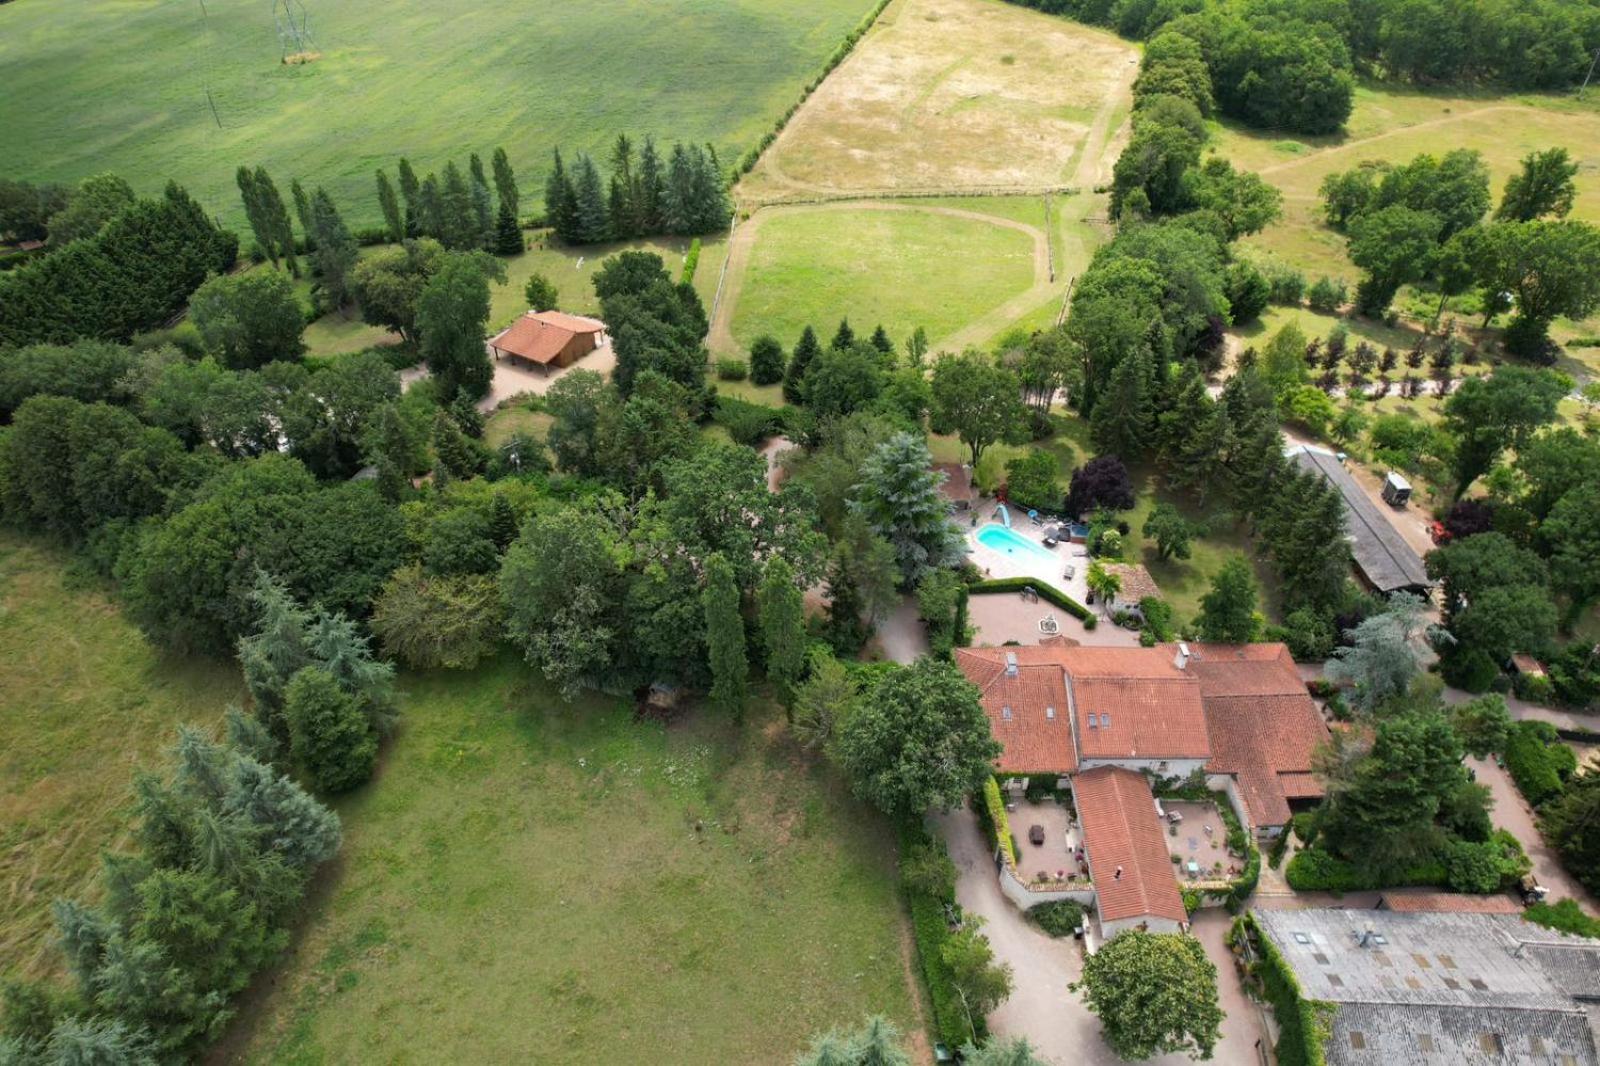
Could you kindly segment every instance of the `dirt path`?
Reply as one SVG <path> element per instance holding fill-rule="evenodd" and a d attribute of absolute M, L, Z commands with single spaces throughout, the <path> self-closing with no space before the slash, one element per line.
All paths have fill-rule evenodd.
<path fill-rule="evenodd" d="M 1097 112 L 1088 133 L 1080 144 L 1078 163 L 1072 181 L 1081 191 L 1093 189 L 1109 179 L 1115 159 L 1122 151 L 1125 129 L 1130 123 L 1126 117 L 1114 131 L 1110 123 L 1119 109 L 1130 117 L 1133 103 L 1132 86 L 1138 71 L 1138 60 L 1131 60 L 1115 92 L 1107 96 Z"/>
<path fill-rule="evenodd" d="M 1261 169 L 1257 173 L 1264 176 L 1289 170 L 1326 155 L 1351 151 L 1368 144 L 1401 136 L 1409 136 L 1420 130 L 1433 129 L 1489 114 L 1508 112 L 1544 113 L 1536 109 L 1521 105 L 1492 105 L 1396 128 L 1384 132 L 1315 151 L 1300 157 Z"/>
<path fill-rule="evenodd" d="M 740 347 L 731 332 L 731 321 L 745 282 L 753 247 L 764 223 L 776 214 L 829 211 L 916 211 L 986 223 L 1023 233 L 1033 240 L 1034 284 L 1025 292 L 1011 299 L 962 330 L 936 343 L 935 348 L 972 343 L 966 338 L 975 335 L 984 340 L 999 329 L 985 324 L 998 320 L 1002 326 L 1038 304 L 1050 295 L 1048 237 L 1040 228 L 1018 221 L 964 209 L 931 205 L 865 200 L 798 205 L 777 205 L 760 209 L 735 230 L 728 243 L 725 287 L 716 308 L 707 344 L 713 352 L 735 351 Z"/>

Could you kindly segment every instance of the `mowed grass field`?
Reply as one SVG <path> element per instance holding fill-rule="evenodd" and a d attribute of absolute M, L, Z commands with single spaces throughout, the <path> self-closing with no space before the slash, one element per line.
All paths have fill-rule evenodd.
<path fill-rule="evenodd" d="M 1011 328 L 1044 329 L 1054 321 L 1070 278 L 1082 271 L 1107 234 L 1085 218 L 1103 209 L 1103 198 L 1092 196 L 1013 196 L 870 201 L 769 207 L 740 224 L 727 247 L 728 277 L 708 344 L 716 355 L 743 355 L 756 337 L 769 332 L 790 349 L 806 324 L 812 324 L 825 344 L 843 316 L 863 335 L 881 322 L 901 347 L 919 325 L 936 351 L 988 345 Z M 697 285 L 714 284 L 713 278 L 697 279 Z"/>
<path fill-rule="evenodd" d="M 1031 188 L 1073 184 L 1088 188 L 1098 183 L 1100 162 L 1131 102 L 1127 91 L 1136 71 L 1138 47 L 1107 33 L 995 0 L 895 0 L 852 54 L 807 101 L 739 190 L 744 203 L 770 202 L 824 193 Z"/>
<path fill-rule="evenodd" d="M 132 777 L 138 768 L 155 768 L 181 722 L 217 727 L 226 704 L 242 697 L 242 686 L 233 664 L 159 658 L 102 592 L 68 580 L 68 555 L 8 533 L 0 533 L 0 975 L 40 975 L 64 970 L 64 961 L 52 947 L 53 925 L 48 908 L 55 897 L 94 895 L 99 852 L 120 842 L 127 832 Z"/>
<path fill-rule="evenodd" d="M 742 729 L 700 710 L 673 726 L 637 722 L 622 702 L 594 697 L 563 705 L 527 670 L 509 658 L 471 675 L 405 677 L 402 728 L 385 755 L 379 780 L 340 805 L 347 834 L 335 881 L 309 916 L 301 939 L 223 1044 L 223 1060 L 283 1064 L 358 1062 L 681 1062 L 768 1063 L 788 1061 L 815 1031 L 881 1011 L 908 1029 L 916 1026 L 893 862 L 893 840 L 884 823 L 850 798 L 829 769 L 794 748 L 774 710 L 754 711 Z"/>
<path fill-rule="evenodd" d="M 765 213 L 746 225 L 759 228 L 736 291 L 730 290 L 732 336 L 743 350 L 761 333 L 771 333 L 790 349 L 806 325 L 811 324 L 825 344 L 843 316 L 864 336 L 881 322 L 899 345 L 920 325 L 932 339 L 944 338 L 1035 284 L 1036 236 L 1021 229 L 1006 227 L 984 219 L 944 214 L 907 204 L 788 209 Z"/>
<path fill-rule="evenodd" d="M 503 144 L 518 170 L 529 210 L 536 206 L 553 147 L 601 153 L 620 134 L 713 143 L 729 164 L 765 132 L 870 6 L 870 0 L 815 0 L 802 6 L 775 0 L 602 0 L 442 6 L 414 1 L 304 0 L 319 59 L 302 65 L 283 65 L 272 5 L 264 0 L 140 3 L 123 0 L 22 0 L 0 6 L 0 128 L 6 132 L 0 176 L 61 182 L 114 170 L 148 193 L 174 177 L 229 223 L 244 228 L 233 173 L 238 164 L 266 165 L 284 187 L 292 177 L 328 187 L 353 226 L 379 222 L 372 172 L 407 155 L 421 173 Z"/>

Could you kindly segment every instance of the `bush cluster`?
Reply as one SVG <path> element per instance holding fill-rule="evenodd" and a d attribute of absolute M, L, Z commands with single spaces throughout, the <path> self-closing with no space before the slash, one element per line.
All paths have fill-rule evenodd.
<path fill-rule="evenodd" d="M 981 1018 L 976 1019 L 979 1029 L 974 1032 L 953 984 L 942 950 L 950 935 L 947 908 L 955 907 L 953 888 L 949 892 L 930 893 L 920 880 L 915 883 L 906 880 L 904 887 L 912 917 L 913 931 L 939 1037 L 949 1047 L 959 1047 L 979 1041 L 986 1035 Z M 914 850 L 937 849 L 941 854 L 944 848 L 918 823 L 908 822 L 902 825 L 900 836 L 901 854 L 909 854 Z"/>
<path fill-rule="evenodd" d="M 1084 922 L 1085 908 L 1074 900 L 1059 900 L 1045 903 L 1032 908 L 1027 913 L 1028 918 L 1050 935 L 1057 938 L 1071 936 Z"/>
<path fill-rule="evenodd" d="M 1017 577 L 979 581 L 969 586 L 969 593 L 975 595 L 998 593 L 1018 592 L 1025 588 L 1032 588 L 1041 598 L 1066 611 L 1084 623 L 1086 628 L 1092 629 L 1097 618 L 1090 609 L 1074 600 L 1047 583 L 1028 578 Z"/>
<path fill-rule="evenodd" d="M 1518 788 L 1531 805 L 1538 807 L 1560 795 L 1567 781 L 1576 770 L 1577 762 L 1574 752 L 1561 742 L 1554 726 L 1543 721 L 1521 721 L 1514 726 L 1505 751 L 1505 765 Z"/>

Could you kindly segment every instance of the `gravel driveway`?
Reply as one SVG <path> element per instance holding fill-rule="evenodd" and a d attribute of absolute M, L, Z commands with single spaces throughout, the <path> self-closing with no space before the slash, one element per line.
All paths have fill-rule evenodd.
<path fill-rule="evenodd" d="M 1067 987 L 1081 972 L 1082 951 L 1076 941 L 1052 939 L 1027 922 L 1020 911 L 1001 894 L 987 844 L 972 812 L 964 809 L 933 815 L 934 826 L 943 836 L 958 870 L 957 899 L 963 909 L 985 919 L 984 931 L 999 958 L 1013 967 L 1014 988 L 1011 997 L 988 1017 L 994 1036 L 1025 1036 L 1042 1059 L 1057 1066 L 1111 1066 L 1122 1062 L 1103 1041 L 1098 1020 Z M 1222 1038 L 1211 1061 L 1228 1066 L 1260 1066 L 1255 1042 L 1263 1037 L 1260 1010 L 1244 995 L 1223 939 L 1232 920 L 1223 909 L 1209 909 L 1198 914 L 1194 931 L 1218 969 L 1222 1005 L 1226 1014 Z M 1181 1054 L 1147 1060 L 1160 1066 L 1178 1066 L 1192 1062 Z"/>

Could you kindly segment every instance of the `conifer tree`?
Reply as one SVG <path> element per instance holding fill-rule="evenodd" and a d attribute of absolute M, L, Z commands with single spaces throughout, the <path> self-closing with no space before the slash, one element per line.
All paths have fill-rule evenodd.
<path fill-rule="evenodd" d="M 295 206 L 295 214 L 306 237 L 307 249 L 309 253 L 315 250 L 315 229 L 311 198 L 297 179 L 296 179 L 291 181 L 291 197 Z"/>
<path fill-rule="evenodd" d="M 405 224 L 396 192 L 385 171 L 381 168 L 376 171 L 377 195 L 390 241 L 397 244 L 404 239 L 406 232 Z"/>
<path fill-rule="evenodd" d="M 829 346 L 832 351 L 844 351 L 850 349 L 855 343 L 855 335 L 846 317 L 840 321 L 839 326 Z"/>
<path fill-rule="evenodd" d="M 419 236 L 420 200 L 420 183 L 408 159 L 401 157 L 398 166 L 398 181 L 400 193 L 404 203 L 406 236 Z"/>
<path fill-rule="evenodd" d="M 497 227 L 492 195 L 486 183 L 473 179 L 471 186 L 474 220 L 477 224 L 480 247 L 491 251 L 495 248 L 497 240 Z"/>
<path fill-rule="evenodd" d="M 311 206 L 312 224 L 311 231 L 315 236 L 315 257 L 324 291 L 333 307 L 342 307 L 350 301 L 350 273 L 358 258 L 358 247 L 327 191 L 319 186 L 313 198 Z"/>
<path fill-rule="evenodd" d="M 236 182 L 239 188 L 246 216 L 257 245 L 276 269 L 278 265 L 277 236 L 267 218 L 255 180 L 255 173 L 246 166 L 240 166 L 236 172 Z"/>
<path fill-rule="evenodd" d="M 1129 354 L 1112 370 L 1107 386 L 1093 409 L 1090 420 L 1091 438 L 1098 454 L 1115 455 L 1127 461 L 1138 459 L 1150 445 L 1155 426 L 1154 384 L 1148 352 L 1142 348 Z"/>
<path fill-rule="evenodd" d="M 960 537 L 950 520 L 950 503 L 938 490 L 943 477 L 932 469 L 932 460 L 921 434 L 899 433 L 878 447 L 862 466 L 860 483 L 848 509 L 863 519 L 872 532 L 888 541 L 895 552 L 903 588 L 913 588 L 929 571 L 954 564 L 961 555 Z"/>
<path fill-rule="evenodd" d="M 493 249 L 497 254 L 509 256 L 519 255 L 526 250 L 522 232 L 512 209 L 503 200 L 498 210 L 495 227 Z"/>
<path fill-rule="evenodd" d="M 748 684 L 748 665 L 743 621 L 739 611 L 740 595 L 733 567 L 720 553 L 714 553 L 705 559 L 705 585 L 702 596 L 712 680 L 711 699 L 716 705 L 739 719 L 743 716 Z"/>
<path fill-rule="evenodd" d="M 472 151 L 469 155 L 469 176 L 471 180 L 487 185 L 487 178 L 484 166 L 478 153 Z"/>
<path fill-rule="evenodd" d="M 513 169 L 504 147 L 496 147 L 491 164 L 494 183 L 501 211 L 506 212 L 520 225 L 520 195 Z"/>
<path fill-rule="evenodd" d="M 663 209 L 665 176 L 660 157 L 652 139 L 647 137 L 642 148 L 638 173 L 638 190 L 635 199 L 636 222 L 640 232 L 646 234 L 659 234 L 665 232 Z"/>
<path fill-rule="evenodd" d="M 565 169 L 559 149 L 555 149 L 553 167 L 547 179 L 545 193 L 545 209 L 547 221 L 561 240 L 568 243 L 578 243 L 577 205 L 574 187 Z"/>
<path fill-rule="evenodd" d="M 610 235 L 604 192 L 597 168 L 590 156 L 580 155 L 577 165 L 577 176 L 574 183 L 576 206 L 577 243 L 597 243 L 607 240 Z"/>
<path fill-rule="evenodd" d="M 613 233 L 619 239 L 643 236 L 640 218 L 640 182 L 633 169 L 633 146 L 626 134 L 619 134 L 612 150 L 611 161 L 609 210 Z"/>
<path fill-rule="evenodd" d="M 440 486 L 454 480 L 462 480 L 470 477 L 477 472 L 478 464 L 470 441 L 455 422 L 443 409 L 436 414 L 433 430 L 433 440 L 436 458 L 435 481 Z"/>
<path fill-rule="evenodd" d="M 766 659 L 767 674 L 779 687 L 787 704 L 792 697 L 793 690 L 804 672 L 808 641 L 805 626 L 803 598 L 792 567 L 782 555 L 774 555 L 766 565 L 758 592 L 759 617 Z"/>
<path fill-rule="evenodd" d="M 887 360 L 892 360 L 896 349 L 884 326 L 880 324 L 875 327 L 870 339 L 870 344 Z"/>
<path fill-rule="evenodd" d="M 429 173 L 421 182 L 417 197 L 417 207 L 414 230 L 417 235 L 431 237 L 442 242 L 445 228 L 443 198 L 439 182 L 435 174 Z"/>
<path fill-rule="evenodd" d="M 258 166 L 254 179 L 254 188 L 275 240 L 279 254 L 285 259 L 293 277 L 300 278 L 300 270 L 297 257 L 293 225 L 288 209 L 276 185 L 264 167 Z"/>
<path fill-rule="evenodd" d="M 464 250 L 481 246 L 482 229 L 477 220 L 472 187 L 453 160 L 446 163 L 440 184 L 442 233 L 438 237 L 446 247 L 455 250 Z"/>
<path fill-rule="evenodd" d="M 785 354 L 780 343 L 773 336 L 763 334 L 753 342 L 750 349 L 750 380 L 757 385 L 766 385 L 775 384 L 783 380 L 785 369 Z"/>
<path fill-rule="evenodd" d="M 791 355 L 784 378 L 783 393 L 786 403 L 797 404 L 803 402 L 805 374 L 811 363 L 821 352 L 820 344 L 812 327 L 807 324 Z"/>
<path fill-rule="evenodd" d="M 1229 557 L 1212 581 L 1210 591 L 1202 598 L 1202 609 L 1197 623 L 1202 639 L 1215 643 L 1247 643 L 1256 637 L 1257 588 L 1251 569 L 1243 556 L 1234 555 Z"/>

